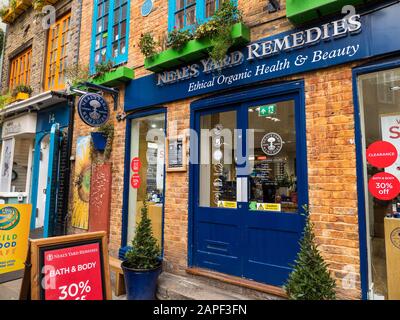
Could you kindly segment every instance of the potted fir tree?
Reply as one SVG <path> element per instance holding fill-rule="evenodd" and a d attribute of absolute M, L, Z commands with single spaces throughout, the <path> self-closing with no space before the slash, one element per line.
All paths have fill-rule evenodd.
<path fill-rule="evenodd" d="M 315 235 L 313 229 L 313 224 L 310 219 L 307 206 L 304 206 L 304 210 L 306 215 L 306 223 L 304 229 L 303 236 L 300 242 L 300 250 L 297 256 L 294 268 L 287 282 L 284 287 L 290 300 L 336 300 L 336 294 L 335 290 L 336 286 L 335 280 L 331 276 L 328 267 L 320 253 L 317 245 L 315 241 Z"/>
<path fill-rule="evenodd" d="M 125 261 L 122 262 L 122 268 L 124 272 L 125 286 L 128 300 L 154 300 L 156 292 L 158 276 L 160 275 L 162 263 L 160 257 L 160 250 L 151 228 L 151 221 L 148 216 L 148 209 L 146 201 L 144 201 L 141 211 L 141 220 L 137 225 L 135 236 L 132 242 L 132 246 L 125 255 Z"/>

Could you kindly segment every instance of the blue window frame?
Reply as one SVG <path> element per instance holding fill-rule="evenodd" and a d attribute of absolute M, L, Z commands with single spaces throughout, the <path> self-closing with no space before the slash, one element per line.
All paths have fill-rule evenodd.
<path fill-rule="evenodd" d="M 195 25 L 196 23 L 200 24 L 212 17 L 222 1 L 223 0 L 169 0 L 169 31 L 171 31 L 175 28 L 180 29 L 185 29 Z M 230 0 L 234 3 L 237 4 L 237 0 Z"/>
<path fill-rule="evenodd" d="M 90 64 L 91 73 L 93 73 L 95 69 L 95 65 L 103 62 L 112 61 L 116 65 L 126 62 L 128 58 L 129 21 L 129 12 L 130 5 L 129 0 L 95 0 L 94 2 L 93 25 Z"/>

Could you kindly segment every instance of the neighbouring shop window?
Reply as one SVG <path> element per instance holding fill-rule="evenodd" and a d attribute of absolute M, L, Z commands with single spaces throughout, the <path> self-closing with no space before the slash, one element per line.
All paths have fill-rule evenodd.
<path fill-rule="evenodd" d="M 95 65 L 109 61 L 111 61 L 115 64 L 119 64 L 127 61 L 128 55 L 128 46 L 129 14 L 130 3 L 129 0 L 95 0 L 94 5 L 94 20 L 92 38 L 92 44 L 91 67 L 93 73 Z"/>
<path fill-rule="evenodd" d="M 200 185 L 199 202 L 200 206 L 204 207 L 237 208 L 236 189 L 236 174 L 235 151 L 234 145 L 235 141 L 235 132 L 237 120 L 236 110 L 205 115 L 201 116 L 200 121 L 201 134 L 200 141 Z"/>
<path fill-rule="evenodd" d="M 250 151 L 249 158 L 250 163 L 249 206 L 250 210 L 258 210 L 288 212 L 298 212 L 298 205 L 296 163 L 296 138 L 295 115 L 295 105 L 294 101 L 286 101 L 268 105 L 260 105 L 248 108 L 248 126 L 250 130 L 254 129 L 254 144 L 250 144 Z M 251 145 L 255 145 L 252 149 Z"/>
<path fill-rule="evenodd" d="M 17 137 L 15 138 L 4 139 L 2 145 L 0 169 L 0 192 L 15 192 L 22 193 L 27 192 L 27 180 L 30 172 L 30 165 L 33 139 Z"/>
<path fill-rule="evenodd" d="M 358 77 L 358 83 L 361 123 L 364 165 L 363 165 L 365 188 L 365 207 L 367 227 L 367 238 L 369 250 L 369 286 L 372 299 L 390 299 L 390 287 L 392 287 L 392 294 L 399 290 L 398 284 L 400 280 L 398 266 L 400 256 L 396 248 L 400 248 L 400 197 L 396 181 L 400 180 L 400 157 L 390 156 L 393 150 L 400 154 L 400 68 L 362 75 Z M 374 180 L 380 176 L 388 177 L 392 180 Z M 380 153 L 384 155 L 381 159 L 381 164 L 375 162 Z"/>
<path fill-rule="evenodd" d="M 71 14 L 69 13 L 56 21 L 54 25 L 49 29 L 47 51 L 47 59 L 45 77 L 45 90 L 56 89 L 63 89 L 65 82 L 65 70 L 67 66 L 67 59 L 69 39 L 69 30 Z"/>
<path fill-rule="evenodd" d="M 131 120 L 131 130 L 130 171 L 128 216 L 127 245 L 129 245 L 134 236 L 137 223 L 141 220 L 141 210 L 143 206 L 143 201 L 146 200 L 148 205 L 148 215 L 152 222 L 152 227 L 153 233 L 160 246 L 162 245 L 162 229 L 164 198 L 164 182 L 165 160 L 165 114 L 163 113 Z"/>
<path fill-rule="evenodd" d="M 19 54 L 11 60 L 10 65 L 10 70 L 9 89 L 12 90 L 19 85 L 29 85 L 30 83 L 31 64 L 32 48 L 30 47 Z"/>
<path fill-rule="evenodd" d="M 170 12 L 170 20 L 169 27 L 170 31 L 175 28 L 180 29 L 193 26 L 196 24 L 199 24 L 203 22 L 207 19 L 213 16 L 222 0 L 169 0 Z M 233 2 L 235 3 L 238 1 L 234 0 Z"/>

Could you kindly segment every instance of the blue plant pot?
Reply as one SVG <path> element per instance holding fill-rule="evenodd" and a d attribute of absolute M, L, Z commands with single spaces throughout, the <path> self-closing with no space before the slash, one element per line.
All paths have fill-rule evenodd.
<path fill-rule="evenodd" d="M 159 276 L 161 272 L 162 267 L 161 263 L 157 268 L 150 270 L 143 270 L 133 269 L 126 266 L 126 262 L 124 261 L 121 266 L 123 270 L 124 274 L 125 284 L 127 296 L 128 300 L 156 300 L 157 281 Z"/>
<path fill-rule="evenodd" d="M 95 149 L 99 151 L 104 151 L 106 146 L 107 141 L 107 137 L 104 133 L 100 132 L 92 132 L 91 135 L 93 143 Z"/>

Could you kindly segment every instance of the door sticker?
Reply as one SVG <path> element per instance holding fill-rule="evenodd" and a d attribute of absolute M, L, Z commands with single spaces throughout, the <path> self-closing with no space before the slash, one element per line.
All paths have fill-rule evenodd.
<path fill-rule="evenodd" d="M 378 199 L 387 201 L 393 199 L 397 197 L 400 191 L 400 183 L 398 179 L 394 175 L 385 172 L 381 172 L 374 175 L 369 181 L 368 186 L 369 190 L 374 197 Z"/>
<path fill-rule="evenodd" d="M 261 148 L 264 153 L 269 156 L 274 156 L 278 154 L 282 149 L 283 141 L 280 135 L 276 133 L 272 132 L 265 134 L 261 141 Z"/>
<path fill-rule="evenodd" d="M 398 157 L 398 153 L 396 147 L 391 143 L 387 141 L 376 141 L 369 146 L 367 150 L 367 159 L 368 163 L 375 167 L 380 168 L 385 168 L 390 166 L 395 163 Z"/>

